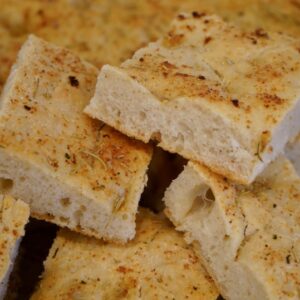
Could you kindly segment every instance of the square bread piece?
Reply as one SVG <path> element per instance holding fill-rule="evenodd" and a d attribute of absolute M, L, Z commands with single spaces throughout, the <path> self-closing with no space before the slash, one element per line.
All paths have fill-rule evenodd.
<path fill-rule="evenodd" d="M 47 300 L 58 299 L 62 300 L 73 299 L 109 299 L 114 300 L 127 299 L 196 299 L 215 300 L 219 294 L 212 280 L 202 266 L 192 248 L 185 243 L 182 234 L 176 232 L 171 223 L 162 215 L 158 216 L 142 208 L 137 218 L 137 233 L 135 239 L 124 245 L 110 244 L 74 233 L 64 229 L 59 232 L 45 263 L 45 270 L 40 285 L 30 300 Z"/>
<path fill-rule="evenodd" d="M 261 174 L 251 186 L 245 187 L 230 184 L 227 180 L 213 173 L 203 166 L 193 163 L 189 163 L 181 174 L 171 185 L 165 194 L 166 212 L 179 231 L 183 231 L 188 242 L 194 244 L 195 248 L 225 299 L 236 300 L 297 300 L 300 296 L 300 180 L 292 166 L 285 158 L 279 157 Z"/>
<path fill-rule="evenodd" d="M 290 160 L 293 164 L 299 176 L 300 176 L 300 132 L 297 137 L 288 143 L 285 149 L 285 153 L 286 155 Z"/>
<path fill-rule="evenodd" d="M 133 238 L 135 233 L 135 217 L 140 197 L 146 183 L 146 173 L 151 157 L 151 148 L 143 143 L 132 140 L 100 122 L 89 118 L 83 111 L 94 92 L 98 70 L 65 49 L 54 46 L 32 35 L 21 49 L 17 61 L 12 70 L 1 97 L 0 126 L 0 177 L 13 180 L 7 190 L 15 197 L 22 199 L 30 205 L 32 216 L 55 223 L 85 234 L 114 241 L 123 242 Z"/>
<path fill-rule="evenodd" d="M 180 154 L 186 158 L 203 163 L 212 170 L 239 183 L 250 184 L 264 167 L 280 153 L 289 139 L 297 134 L 300 129 L 299 117 L 300 113 L 300 43 L 289 37 L 278 34 L 269 34 L 260 29 L 253 32 L 246 33 L 214 16 L 193 13 L 193 15 L 179 15 L 163 38 L 136 52 L 132 59 L 126 61 L 119 67 L 104 65 L 99 76 L 95 94 L 85 112 L 91 116 L 103 121 L 124 133 L 146 142 L 153 139 L 158 141 L 158 145 L 166 150 Z"/>
<path fill-rule="evenodd" d="M 24 228 L 28 221 L 30 212 L 27 204 L 19 200 L 15 200 L 9 196 L 1 196 L 0 205 L 0 299 L 3 299 L 6 291 L 11 271 L 12 271 L 13 263 L 17 255 L 19 246 L 21 239 L 24 234 Z"/>

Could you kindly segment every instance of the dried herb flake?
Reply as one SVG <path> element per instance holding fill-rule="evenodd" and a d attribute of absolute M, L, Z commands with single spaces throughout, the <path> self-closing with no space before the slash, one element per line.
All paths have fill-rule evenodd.
<path fill-rule="evenodd" d="M 72 85 L 70 86 L 77 87 L 79 86 L 79 82 L 75 76 L 69 76 L 69 83 Z"/>

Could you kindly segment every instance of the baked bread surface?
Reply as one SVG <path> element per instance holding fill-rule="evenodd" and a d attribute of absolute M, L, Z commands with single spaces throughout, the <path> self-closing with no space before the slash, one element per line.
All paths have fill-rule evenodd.
<path fill-rule="evenodd" d="M 45 270 L 39 287 L 31 299 L 34 300 L 41 299 L 45 300 L 50 299 L 153 299 L 217 299 L 218 293 L 211 279 L 203 268 L 192 248 L 186 244 L 181 234 L 175 231 L 174 227 L 165 217 L 155 215 L 142 208 L 137 218 L 137 233 L 135 239 L 124 245 L 117 245 L 109 244 L 65 230 L 60 230 L 45 263 Z"/>
<path fill-rule="evenodd" d="M 146 173 L 151 157 L 151 147 L 131 139 L 100 122 L 91 119 L 81 112 L 93 94 L 98 70 L 67 50 L 57 47 L 32 35 L 22 48 L 1 96 L 0 129 L 0 176 L 14 182 L 8 189 L 12 195 L 23 200 L 30 205 L 32 216 L 53 222 L 61 226 L 66 226 L 73 230 L 100 238 L 123 242 L 134 237 L 135 229 L 135 216 L 140 196 L 146 183 Z"/>
<path fill-rule="evenodd" d="M 225 299 L 240 300 L 247 299 L 268 299 L 276 300 L 299 299 L 300 275 L 299 257 L 300 251 L 300 213 L 299 209 L 300 197 L 300 180 L 291 163 L 285 157 L 280 157 L 263 172 L 250 187 L 235 185 L 198 164 L 189 163 L 181 174 L 171 185 L 165 194 L 166 212 L 179 231 L 183 231 L 188 242 L 193 244 L 197 252 Z"/>
<path fill-rule="evenodd" d="M 300 88 L 297 82 L 300 75 L 300 62 L 299 41 L 283 35 L 267 33 L 261 29 L 251 32 L 245 32 L 223 21 L 218 17 L 196 13 L 192 15 L 186 14 L 179 15 L 163 38 L 137 51 L 132 59 L 125 61 L 119 68 L 105 65 L 99 75 L 95 94 L 85 112 L 91 116 L 103 121 L 128 135 L 147 142 L 151 139 L 158 141 L 158 145 L 168 151 L 177 153 L 189 159 L 201 162 L 214 171 L 239 183 L 248 184 L 282 151 L 286 143 L 300 131 L 300 124 L 298 117 L 300 113 Z"/>

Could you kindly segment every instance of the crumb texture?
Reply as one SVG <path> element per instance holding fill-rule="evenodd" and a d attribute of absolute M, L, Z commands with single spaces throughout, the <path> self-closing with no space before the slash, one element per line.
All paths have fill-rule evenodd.
<path fill-rule="evenodd" d="M 191 247 L 186 244 L 180 233 L 176 232 L 171 224 L 165 217 L 155 215 L 146 210 L 142 209 L 137 218 L 137 233 L 134 240 L 123 246 L 108 244 L 78 235 L 65 230 L 60 231 L 45 263 L 45 271 L 39 287 L 31 300 L 72 299 L 76 298 L 85 299 L 177 299 L 217 299 L 218 293 L 211 279 L 203 268 Z"/>
<path fill-rule="evenodd" d="M 169 151 L 178 153 L 186 158 L 202 162 L 216 172 L 241 183 L 251 183 L 265 166 L 277 156 L 291 137 L 295 136 L 300 129 L 300 124 L 297 119 L 300 112 L 300 88 L 297 82 L 300 75 L 300 60 L 299 41 L 285 35 L 265 32 L 261 29 L 249 32 L 245 32 L 215 16 L 207 16 L 203 14 L 181 14 L 173 22 L 169 30 L 162 39 L 137 51 L 132 58 L 126 61 L 118 68 L 106 65 L 99 76 L 95 95 L 90 104 L 85 111 L 92 116 L 101 120 L 129 135 L 145 141 L 152 139 L 157 140 L 160 146 Z"/>
<path fill-rule="evenodd" d="M 300 263 L 299 259 L 300 249 L 300 217 L 299 213 L 300 195 L 300 180 L 292 166 L 285 158 L 280 157 L 263 172 L 250 187 L 229 184 L 221 178 L 215 175 L 202 166 L 190 163 L 183 172 L 171 185 L 165 194 L 166 212 L 179 231 L 185 232 L 187 241 L 194 244 L 195 248 L 224 297 L 230 299 L 262 299 L 275 300 L 299 299 L 300 293 Z"/>
<path fill-rule="evenodd" d="M 13 182 L 7 187 L 10 193 L 30 204 L 32 215 L 87 234 L 105 238 L 125 241 L 134 236 L 134 223 L 138 202 L 146 180 L 146 172 L 151 156 L 151 147 L 126 137 L 100 122 L 89 118 L 81 112 L 93 94 L 98 70 L 67 50 L 48 43 L 31 35 L 20 51 L 17 61 L 12 70 L 1 97 L 0 156 L 0 176 Z M 125 229 L 116 230 L 120 226 Z"/>
<path fill-rule="evenodd" d="M 22 44 L 31 32 L 48 41 L 70 49 L 85 59 L 99 67 L 106 63 L 118 65 L 126 59 L 131 57 L 132 53 L 149 42 L 157 40 L 168 27 L 171 20 L 178 12 L 197 11 L 217 14 L 237 24 L 243 28 L 252 29 L 262 28 L 285 32 L 300 37 L 299 18 L 299 6 L 297 1 L 267 0 L 252 0 L 251 2 L 242 0 L 223 0 L 219 1 L 203 0 L 199 1 L 195 0 L 155 0 L 151 1 L 145 0 L 115 0 L 112 5 L 111 0 L 73 0 L 43 1 L 29 0 L 25 1 L 13 0 L 1 0 L 0 23 L 1 38 L 0 43 L 0 58 L 1 62 L 0 77 L 0 90 L 6 79 L 11 66 L 14 62 L 18 51 Z"/>

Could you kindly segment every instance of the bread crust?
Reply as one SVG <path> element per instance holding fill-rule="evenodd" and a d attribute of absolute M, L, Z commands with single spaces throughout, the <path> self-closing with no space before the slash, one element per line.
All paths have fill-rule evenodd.
<path fill-rule="evenodd" d="M 69 299 L 79 295 L 83 298 L 96 299 L 171 299 L 175 298 L 202 299 L 213 300 L 217 298 L 218 292 L 190 246 L 185 243 L 182 235 L 175 231 L 173 225 L 162 215 L 158 216 L 145 209 L 141 209 L 137 218 L 137 233 L 135 239 L 124 245 L 118 246 L 93 239 L 84 237 L 66 230 L 60 230 L 45 263 L 45 272 L 38 288 L 31 300 L 44 299 Z"/>
<path fill-rule="evenodd" d="M 299 263 L 298 257 L 300 241 L 299 236 L 300 227 L 298 206 L 300 202 L 299 192 L 300 180 L 290 162 L 281 156 L 269 166 L 256 180 L 250 187 L 230 184 L 219 176 L 214 174 L 201 165 L 190 163 L 169 188 L 166 192 L 164 200 L 166 204 L 166 213 L 178 230 L 184 232 L 188 242 L 193 244 L 208 271 L 214 279 L 224 298 L 233 300 L 266 299 L 271 300 L 298 299 L 300 282 Z M 208 196 L 207 190 L 211 190 L 214 197 Z"/>
<path fill-rule="evenodd" d="M 98 79 L 95 95 L 84 111 L 94 118 L 100 119 L 127 134 L 146 142 L 153 139 L 166 150 L 180 154 L 186 158 L 203 163 L 213 170 L 239 183 L 250 184 L 255 178 L 283 149 L 288 140 L 297 134 L 300 126 L 297 120 L 300 110 L 300 88 L 290 80 L 300 77 L 298 41 L 284 35 L 268 33 L 262 31 L 244 32 L 214 16 L 196 16 L 184 14 L 174 20 L 168 32 L 160 40 L 137 51 L 132 58 L 126 61 L 118 68 L 107 65 L 103 67 Z"/>
<path fill-rule="evenodd" d="M 31 206 L 31 214 L 41 217 L 49 214 L 55 216 L 52 221 L 83 233 L 125 242 L 134 237 L 136 213 L 139 199 L 147 180 L 146 172 L 152 155 L 152 147 L 129 138 L 102 123 L 87 117 L 82 111 L 93 94 L 98 70 L 69 51 L 46 42 L 32 35 L 21 49 L 16 63 L 12 70 L 2 94 L 0 137 L 0 176 L 14 181 L 9 191 L 16 197 L 21 198 Z"/>
<path fill-rule="evenodd" d="M 217 14 L 233 22 L 246 29 L 264 28 L 268 30 L 286 32 L 292 35 L 300 36 L 300 32 L 298 24 L 298 16 L 299 10 L 294 1 L 274 0 L 270 3 L 264 0 L 257 0 L 249 2 L 242 0 L 221 0 L 217 1 L 205 0 L 200 1 L 190 0 L 164 0 L 157 4 L 156 2 L 128 0 L 126 2 L 118 1 L 111 4 L 111 0 L 96 0 L 92 1 L 80 0 L 65 1 L 59 0 L 54 2 L 29 0 L 25 1 L 7 0 L 2 0 L 0 15 L 1 22 L 0 27 L 1 36 L 0 45 L 0 58 L 1 62 L 0 77 L 0 90 L 5 82 L 10 69 L 16 58 L 17 53 L 22 44 L 27 38 L 29 32 L 58 45 L 68 48 L 78 54 L 83 58 L 99 67 L 106 63 L 117 65 L 131 56 L 131 54 L 143 45 L 160 37 L 161 33 L 166 30 L 171 20 L 177 13 L 189 11 L 197 11 Z M 151 19 L 151 26 L 148 25 Z"/>

